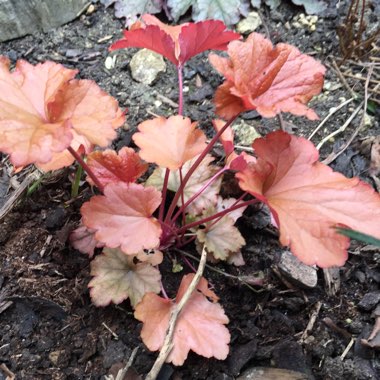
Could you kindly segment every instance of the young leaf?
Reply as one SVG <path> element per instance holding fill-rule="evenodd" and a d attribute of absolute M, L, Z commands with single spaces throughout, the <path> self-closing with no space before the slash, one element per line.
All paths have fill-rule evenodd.
<path fill-rule="evenodd" d="M 146 14 L 141 17 L 144 23 L 138 22 L 131 27 L 131 29 L 124 32 L 124 38 L 111 45 L 110 50 L 133 47 L 146 48 L 154 51 L 164 56 L 177 66 L 183 66 L 185 62 L 194 56 L 206 50 L 226 50 L 228 43 L 233 40 L 239 39 L 240 35 L 231 31 L 226 30 L 226 26 L 221 21 L 215 20 L 211 20 L 195 23 L 187 23 L 177 26 L 170 26 L 162 23 L 156 17 Z"/>
<path fill-rule="evenodd" d="M 324 66 L 309 56 L 300 53 L 298 49 L 288 44 L 279 44 L 274 48 L 271 42 L 259 34 L 253 32 L 245 42 L 235 41 L 231 42 L 228 47 L 229 58 L 220 57 L 214 54 L 209 55 L 210 62 L 220 73 L 226 77 L 226 81 L 217 89 L 215 97 L 216 113 L 223 118 L 228 119 L 243 111 L 255 110 L 265 117 L 273 117 L 280 112 L 289 112 L 299 116 L 305 116 L 312 120 L 318 118 L 314 111 L 306 106 L 313 96 L 319 94 L 323 86 Z"/>
<path fill-rule="evenodd" d="M 91 263 L 91 275 L 95 277 L 90 281 L 89 285 L 91 298 L 96 306 L 106 306 L 111 302 L 118 304 L 129 297 L 132 307 L 135 307 L 147 292 L 159 293 L 161 288 L 161 276 L 159 270 L 155 268 L 150 264 L 145 262 L 141 263 L 134 263 L 135 256 L 127 255 L 118 249 L 109 249 L 105 248 L 102 255 L 97 256 Z"/>
<path fill-rule="evenodd" d="M 219 304 L 210 302 L 206 297 L 216 300 L 216 296 L 212 291 L 208 289 L 206 280 L 202 278 L 197 288 L 193 293 L 178 318 L 173 337 L 173 348 L 168 357 L 167 362 L 171 362 L 175 365 L 182 365 L 187 357 L 190 349 L 198 354 L 208 358 L 213 357 L 222 360 L 227 357 L 229 349 L 228 344 L 230 340 L 230 334 L 225 326 L 229 321 L 222 308 Z M 136 306 L 135 313 L 135 318 L 143 322 L 143 327 L 141 333 L 142 340 L 151 351 L 157 351 L 162 347 L 168 325 L 171 310 L 181 299 L 184 293 L 187 289 L 194 275 L 190 274 L 183 277 L 175 302 L 160 297 L 152 293 L 146 294 L 141 302 Z"/>
<path fill-rule="evenodd" d="M 108 248 L 119 248 L 127 254 L 136 254 L 144 249 L 155 249 L 159 244 L 159 240 L 161 233 L 161 228 L 157 220 L 151 216 L 161 202 L 161 194 L 155 189 L 151 187 L 144 188 L 142 185 L 131 183 L 118 182 L 105 186 L 104 195 L 92 197 L 90 201 L 83 204 L 81 211 L 83 219 L 83 224 L 89 228 L 96 230 L 95 237 L 98 241 L 103 242 Z"/>
<path fill-rule="evenodd" d="M 66 69 L 61 65 L 51 62 L 47 62 L 34 66 L 24 61 L 18 61 L 16 68 L 11 74 L 9 70 L 9 63 L 4 59 L 0 59 L 0 150 L 10 154 L 12 163 L 16 166 L 24 166 L 30 163 L 45 165 L 54 158 L 55 162 L 60 162 L 60 153 L 72 143 L 75 133 L 85 140 L 84 146 L 91 145 L 107 146 L 116 136 L 115 129 L 124 123 L 124 116 L 115 99 L 104 93 L 94 82 L 86 80 L 74 80 L 77 71 Z M 78 141 L 73 141 L 74 146 L 78 147 Z M 56 164 L 54 168 L 63 167 Z M 66 157 L 63 161 L 67 163 Z"/>
<path fill-rule="evenodd" d="M 257 163 L 251 163 L 245 171 L 236 174 L 241 188 L 266 203 L 270 208 L 280 231 L 280 241 L 284 246 L 289 246 L 294 254 L 305 263 L 311 265 L 316 264 L 321 267 L 339 266 L 343 265 L 347 258 L 347 250 L 349 239 L 337 233 L 333 227 L 345 226 L 379 238 L 380 202 L 380 196 L 369 185 L 362 182 L 357 178 L 348 179 L 339 173 L 333 172 L 331 168 L 317 161 L 319 155 L 312 143 L 302 138 L 298 138 L 281 131 L 277 131 L 254 141 L 253 147 L 258 157 Z"/>
<path fill-rule="evenodd" d="M 99 180 L 104 186 L 110 183 L 115 183 L 120 181 L 128 183 L 129 182 L 134 182 L 147 171 L 148 165 L 142 161 L 139 155 L 131 148 L 124 147 L 118 152 L 113 151 L 115 150 L 108 149 L 104 151 L 98 151 L 90 153 L 87 157 L 87 164 Z M 88 175 L 87 180 L 93 186 L 93 182 Z"/>
<path fill-rule="evenodd" d="M 172 170 L 176 170 L 183 166 L 183 164 L 201 153 L 206 148 L 206 136 L 202 131 L 196 128 L 197 122 L 191 123 L 190 119 L 178 115 L 167 118 L 161 117 L 142 122 L 138 127 L 139 132 L 133 135 L 133 139 L 136 145 L 141 149 L 140 156 L 146 161 L 155 163 L 160 166 Z"/>
<path fill-rule="evenodd" d="M 197 245 L 198 251 L 201 251 L 200 247 L 204 245 L 209 253 L 213 255 L 215 259 L 226 260 L 240 251 L 241 247 L 245 245 L 245 241 L 239 231 L 234 225 L 237 219 L 241 217 L 246 207 L 243 207 L 228 214 L 215 223 L 215 221 L 206 222 L 203 229 L 199 228 L 196 233 L 197 237 Z M 217 207 L 206 211 L 201 217 L 206 217 L 215 214 L 228 208 L 235 204 L 236 199 L 232 198 L 228 199 L 223 199 L 218 196 Z"/>
<path fill-rule="evenodd" d="M 218 167 L 209 164 L 215 159 L 210 155 L 207 155 L 203 160 L 197 169 L 190 178 L 184 189 L 184 203 L 188 200 L 202 189 L 214 174 L 218 171 Z M 217 199 L 217 194 L 219 193 L 221 184 L 221 177 L 204 190 L 187 208 L 187 213 L 195 215 L 200 215 L 205 210 L 216 205 Z M 165 174 L 165 170 L 159 166 L 148 179 L 146 184 L 161 190 L 162 188 Z M 168 189 L 175 192 L 179 189 L 181 182 L 179 170 L 175 171 L 171 171 L 169 176 Z M 185 163 L 182 168 L 182 176 L 184 177 L 187 173 L 198 157 L 195 157 Z M 181 206 L 183 200 L 179 200 L 178 206 Z"/>
<path fill-rule="evenodd" d="M 99 248 L 104 247 L 104 243 L 98 242 L 95 238 L 95 230 L 90 229 L 83 225 L 80 225 L 78 228 L 71 232 L 70 237 L 70 242 L 74 248 L 83 253 L 87 254 L 91 258 L 93 257 L 95 248 Z"/>

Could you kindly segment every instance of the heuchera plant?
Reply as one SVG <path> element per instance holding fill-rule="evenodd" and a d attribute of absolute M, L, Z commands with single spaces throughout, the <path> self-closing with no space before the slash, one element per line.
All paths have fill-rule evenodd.
<path fill-rule="evenodd" d="M 246 208 L 261 201 L 269 207 L 274 225 L 279 229 L 280 242 L 306 264 L 326 267 L 343 265 L 346 261 L 349 238 L 337 233 L 335 227 L 346 227 L 380 238 L 380 197 L 371 187 L 355 178 L 348 179 L 318 161 L 318 152 L 311 142 L 282 131 L 275 131 L 253 142 L 254 155 L 235 152 L 231 125 L 242 111 L 255 110 L 264 117 L 272 117 L 283 111 L 313 119 L 318 117 L 307 105 L 308 101 L 321 91 L 325 69 L 320 63 L 287 44 L 272 45 L 270 41 L 255 32 L 242 42 L 240 35 L 226 29 L 221 21 L 209 21 L 172 26 L 164 25 L 153 16 L 146 15 L 123 34 L 124 38 L 112 45 L 111 50 L 132 47 L 143 47 L 156 51 L 170 60 L 178 69 L 179 91 L 179 107 L 177 115 L 143 121 L 132 138 L 139 151 L 124 146 L 118 153 L 110 149 L 94 151 L 94 147 L 107 147 L 116 136 L 115 129 L 123 124 L 124 116 L 116 101 L 91 81 L 74 79 L 77 72 L 52 62 L 47 62 L 33 66 L 21 60 L 11 72 L 7 58 L 0 58 L 0 150 L 7 153 L 15 167 L 21 167 L 33 163 L 44 170 L 58 169 L 72 164 L 75 158 L 86 169 L 88 182 L 99 192 L 81 207 L 82 224 L 70 237 L 76 248 L 92 257 L 96 247 L 103 250 L 91 263 L 92 280 L 89 284 L 92 300 L 98 307 L 121 302 L 129 298 L 137 319 L 143 322 L 142 339 L 150 351 L 162 348 L 172 309 L 180 302 L 195 274 L 184 275 L 174 300 L 168 296 L 161 281 L 159 266 L 170 247 L 182 248 L 194 242 L 198 251 L 208 254 L 209 261 L 221 260 L 240 265 L 245 264 L 240 251 L 246 242 L 234 224 Z M 173 345 L 168 361 L 181 366 L 190 350 L 206 357 L 227 358 L 230 337 L 226 326 L 228 319 L 206 279 L 202 278 L 181 313 L 174 331 Z M 209 143 L 197 123 L 183 116 L 182 68 L 187 61 L 197 54 L 210 49 L 227 50 L 227 58 L 210 53 L 209 62 L 226 78 L 215 94 L 216 113 L 221 118 L 212 121 L 216 133 Z M 220 192 L 225 172 L 233 172 L 242 191 L 239 198 L 222 198 Z M 221 164 L 211 155 L 217 141 L 224 145 L 225 161 Z M 145 181 L 148 164 L 153 166 L 152 174 Z"/>

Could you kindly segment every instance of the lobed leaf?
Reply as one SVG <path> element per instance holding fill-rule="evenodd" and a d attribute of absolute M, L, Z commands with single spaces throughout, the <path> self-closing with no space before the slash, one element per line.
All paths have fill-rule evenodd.
<path fill-rule="evenodd" d="M 319 94 L 323 86 L 324 66 L 311 57 L 300 53 L 298 49 L 288 44 L 279 44 L 274 48 L 271 42 L 259 34 L 253 32 L 245 42 L 235 41 L 231 42 L 228 47 L 229 58 L 220 57 L 214 54 L 209 55 L 210 62 L 220 73 L 226 77 L 226 81 L 217 89 L 215 96 L 216 113 L 223 118 L 228 119 L 243 111 L 255 110 L 265 117 L 273 117 L 280 112 L 289 112 L 299 116 L 305 116 L 313 120 L 318 118 L 315 112 L 306 106 L 313 96 Z"/>
<path fill-rule="evenodd" d="M 94 255 L 95 248 L 100 248 L 104 247 L 104 244 L 99 242 L 95 239 L 95 230 L 90 229 L 83 225 L 80 225 L 78 228 L 71 232 L 69 239 L 72 246 L 76 249 L 82 253 L 87 254 L 91 259 Z"/>
<path fill-rule="evenodd" d="M 124 32 L 124 38 L 111 45 L 110 50 L 133 47 L 146 48 L 154 51 L 164 56 L 177 66 L 183 66 L 185 62 L 194 56 L 204 51 L 212 49 L 217 50 L 226 50 L 228 43 L 233 40 L 239 39 L 240 35 L 231 31 L 226 30 L 225 24 L 218 20 L 211 20 L 194 23 L 185 23 L 178 26 L 172 26 L 164 24 L 155 17 L 151 15 L 146 14 L 142 16 L 143 24 L 139 21 L 133 25 L 130 29 Z"/>
<path fill-rule="evenodd" d="M 132 307 L 135 307 L 147 292 L 159 293 L 161 288 L 161 276 L 159 270 L 155 268 L 148 262 L 142 262 L 134 263 L 135 257 L 127 255 L 118 249 L 111 249 L 105 248 L 102 255 L 97 256 L 91 263 L 91 275 L 95 277 L 89 283 L 91 298 L 96 306 L 106 306 L 111 302 L 119 304 L 129 297 Z"/>
<path fill-rule="evenodd" d="M 207 297 L 216 301 L 217 297 L 208 287 L 206 279 L 202 278 L 197 288 L 193 293 L 178 318 L 173 337 L 173 348 L 168 357 L 167 362 L 171 362 L 175 365 L 182 365 L 187 357 L 190 349 L 198 354 L 208 358 L 213 357 L 222 360 L 227 357 L 229 349 L 228 344 L 230 340 L 230 334 L 225 326 L 229 321 L 220 305 L 209 301 Z M 146 294 L 141 302 L 136 306 L 135 313 L 135 318 L 143 322 L 143 327 L 141 332 L 141 336 L 143 341 L 150 351 L 157 351 L 162 347 L 169 321 L 170 314 L 172 309 L 180 300 L 187 289 L 194 275 L 190 274 L 183 277 L 175 302 L 160 297 L 152 293 Z"/>
<path fill-rule="evenodd" d="M 172 116 L 168 118 L 160 117 L 140 123 L 138 127 L 139 132 L 135 133 L 133 136 L 134 143 L 140 148 L 140 156 L 146 161 L 155 163 L 160 166 L 172 170 L 176 170 L 183 166 L 183 164 L 201 153 L 206 148 L 206 136 L 202 131 L 196 128 L 197 122 L 191 123 L 191 119 L 179 116 Z"/>
<path fill-rule="evenodd" d="M 270 208 L 280 231 L 280 241 L 284 246 L 289 246 L 294 254 L 303 262 L 310 265 L 316 264 L 321 267 L 339 266 L 343 265 L 347 258 L 348 238 L 337 233 L 334 227 L 344 226 L 378 238 L 380 237 L 379 225 L 380 215 L 380 195 L 373 190 L 369 185 L 362 182 L 357 178 L 348 179 L 339 173 L 333 172 L 331 168 L 317 161 L 319 155 L 312 143 L 303 138 L 298 138 L 281 131 L 277 131 L 254 141 L 253 146 L 258 157 L 257 163 L 252 163 L 243 171 L 236 174 L 241 188 L 266 203 Z"/>
<path fill-rule="evenodd" d="M 82 144 L 85 149 L 92 149 L 93 145 L 106 146 L 116 137 L 115 129 L 124 123 L 124 114 L 119 108 L 116 100 L 102 91 L 94 82 L 86 80 L 77 80 L 73 79 L 78 71 L 66 69 L 62 65 L 51 62 L 47 62 L 34 66 L 24 61 L 18 61 L 13 72 L 9 72 L 9 62 L 3 57 L 0 62 L 0 150 L 9 154 L 12 162 L 15 166 L 24 166 L 33 162 L 45 170 L 57 169 L 72 163 L 75 158 L 68 158 L 68 152 L 62 152 L 72 144 L 73 149 L 79 149 Z"/>
<path fill-rule="evenodd" d="M 159 240 L 161 233 L 161 228 L 159 222 L 151 215 L 161 203 L 161 194 L 155 189 L 151 187 L 144 188 L 142 185 L 131 183 L 118 182 L 107 185 L 104 191 L 104 195 L 95 196 L 88 202 L 84 203 L 81 209 L 83 220 L 83 224 L 89 228 L 96 230 L 95 236 L 96 240 L 103 242 L 108 248 L 119 248 L 127 254 L 136 254 L 144 249 L 155 249 L 159 244 Z"/>
<path fill-rule="evenodd" d="M 109 149 L 102 151 L 91 152 L 87 157 L 87 164 L 101 183 L 105 186 L 110 183 L 125 182 L 127 183 L 134 182 L 148 170 L 148 164 L 144 163 L 136 152 L 132 148 L 124 147 L 119 152 Z M 86 180 L 92 185 L 95 185 L 89 175 Z"/>

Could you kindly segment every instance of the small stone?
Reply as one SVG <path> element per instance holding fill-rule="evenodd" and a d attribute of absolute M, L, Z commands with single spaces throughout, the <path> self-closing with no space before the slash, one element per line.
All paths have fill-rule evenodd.
<path fill-rule="evenodd" d="M 236 27 L 237 32 L 243 34 L 248 34 L 256 30 L 262 23 L 260 16 L 257 12 L 250 12 L 247 17 L 239 22 Z"/>
<path fill-rule="evenodd" d="M 364 296 L 360 302 L 358 303 L 358 307 L 367 311 L 369 311 L 375 308 L 376 306 L 380 301 L 380 291 L 373 291 L 375 292 L 370 292 L 364 295 Z"/>
<path fill-rule="evenodd" d="M 286 278 L 300 287 L 307 288 L 314 288 L 317 284 L 317 272 L 315 268 L 304 264 L 296 257 L 288 251 L 282 252 L 282 255 L 278 267 L 281 272 Z"/>
<path fill-rule="evenodd" d="M 158 54 L 147 49 L 142 49 L 133 56 L 130 62 L 131 74 L 134 79 L 139 82 L 148 85 L 152 84 L 157 77 L 160 72 L 166 72 L 166 65 L 162 56 Z"/>
<path fill-rule="evenodd" d="M 244 121 L 239 122 L 241 123 L 235 124 L 234 124 L 232 128 L 234 131 L 237 139 L 240 144 L 246 146 L 251 146 L 254 140 L 261 137 L 261 135 L 256 131 L 255 127 L 250 124 L 249 124 Z"/>
<path fill-rule="evenodd" d="M 106 69 L 110 70 L 114 68 L 115 67 L 116 59 L 116 55 L 112 56 L 108 56 L 105 61 L 105 65 Z"/>
<path fill-rule="evenodd" d="M 63 350 L 56 350 L 58 351 L 54 351 L 50 352 L 48 356 L 50 361 L 51 361 L 54 366 L 57 366 L 59 359 L 60 355 L 65 351 Z"/>

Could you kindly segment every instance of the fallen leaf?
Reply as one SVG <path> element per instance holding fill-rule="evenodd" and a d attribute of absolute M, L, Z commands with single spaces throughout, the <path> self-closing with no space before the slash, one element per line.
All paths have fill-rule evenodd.
<path fill-rule="evenodd" d="M 220 360 L 224 360 L 228 356 L 230 338 L 230 334 L 225 326 L 229 321 L 220 305 L 209 301 L 207 297 L 213 299 L 218 299 L 212 291 L 208 289 L 206 280 L 202 278 L 197 288 L 193 293 L 180 314 L 175 327 L 173 338 L 173 348 L 168 357 L 166 362 L 171 362 L 175 365 L 179 366 L 183 364 L 190 350 L 198 354 L 207 358 L 214 357 Z M 169 321 L 171 311 L 182 298 L 190 283 L 194 275 L 190 274 L 183 277 L 175 302 L 160 297 L 153 293 L 147 293 L 142 300 L 136 307 L 134 317 L 144 323 L 141 333 L 142 340 L 150 351 L 157 351 L 162 347 Z"/>
<path fill-rule="evenodd" d="M 110 50 L 113 50 L 132 47 L 142 48 L 146 48 L 164 56 L 177 66 L 182 67 L 186 61 L 198 54 L 207 50 L 226 50 L 228 43 L 233 40 L 239 39 L 240 35 L 231 31 L 226 30 L 226 26 L 222 21 L 216 20 L 209 20 L 196 23 L 186 23 L 176 26 L 172 26 L 164 24 L 155 17 L 146 13 L 141 18 L 143 22 L 139 21 L 128 30 L 124 31 L 124 38 L 111 45 Z"/>
<path fill-rule="evenodd" d="M 148 165 L 142 161 L 139 155 L 131 148 L 123 147 L 119 152 L 109 149 L 102 151 L 91 152 L 87 157 L 87 164 L 104 187 L 105 186 L 110 183 L 115 183 L 120 181 L 128 183 L 129 182 L 134 182 L 147 171 Z M 87 180 L 92 186 L 94 184 L 91 178 L 87 175 Z"/>
<path fill-rule="evenodd" d="M 190 119 L 179 115 L 167 118 L 161 117 L 139 123 L 138 132 L 133 135 L 133 139 L 135 143 L 140 149 L 140 156 L 148 162 L 156 163 L 158 165 L 172 170 L 176 170 L 183 166 L 183 164 L 201 153 L 206 147 L 206 136 L 201 130 L 196 129 L 197 123 L 191 123 Z"/>
<path fill-rule="evenodd" d="M 211 53 L 209 56 L 210 63 L 222 74 L 227 79 L 217 90 L 215 96 L 216 112 L 221 118 L 229 119 L 241 112 L 254 109 L 264 117 L 273 117 L 280 112 L 289 112 L 299 116 L 305 116 L 312 120 L 318 118 L 315 112 L 306 106 L 313 96 L 319 94 L 322 88 L 325 69 L 323 65 L 309 56 L 300 53 L 298 49 L 290 45 L 281 43 L 274 47 L 271 42 L 261 35 L 256 33 L 251 33 L 245 42 L 237 41 L 231 42 L 228 47 L 229 58 L 224 58 Z"/>
<path fill-rule="evenodd" d="M 161 276 L 159 270 L 155 268 L 149 263 L 145 262 L 139 263 L 134 263 L 135 256 L 127 255 L 118 249 L 111 249 L 105 248 L 102 254 L 97 256 L 91 263 L 91 274 L 93 277 L 89 284 L 91 298 L 96 306 L 106 306 L 112 302 L 118 304 L 129 298 L 132 306 L 135 307 L 147 292 L 159 293 L 161 288 Z"/>
<path fill-rule="evenodd" d="M 161 202 L 161 193 L 154 188 L 132 183 L 117 182 L 106 186 L 104 190 L 104 195 L 93 196 L 89 202 L 84 203 L 81 208 L 81 212 L 83 219 L 83 224 L 89 228 L 96 230 L 95 236 L 96 240 L 103 242 L 108 248 L 119 248 L 127 254 L 136 254 L 144 249 L 155 249 L 159 244 L 159 240 L 161 233 L 161 229 L 160 225 L 156 219 L 152 217 L 152 213 L 157 209 Z"/>
<path fill-rule="evenodd" d="M 369 235 L 379 238 L 380 202 L 380 196 L 367 184 L 362 182 L 357 178 L 348 179 L 339 173 L 333 172 L 331 168 L 317 161 L 319 157 L 318 152 L 311 142 L 303 138 L 298 138 L 281 131 L 268 134 L 265 138 L 256 139 L 252 145 L 258 157 L 257 163 L 251 163 L 245 171 L 236 173 L 240 187 L 268 205 L 280 230 L 280 242 L 285 246 L 290 246 L 291 251 L 304 263 L 310 265 L 316 264 L 321 267 L 340 266 L 344 264 L 347 258 L 348 238 L 337 233 L 334 227 L 342 226 L 354 229 Z"/>

